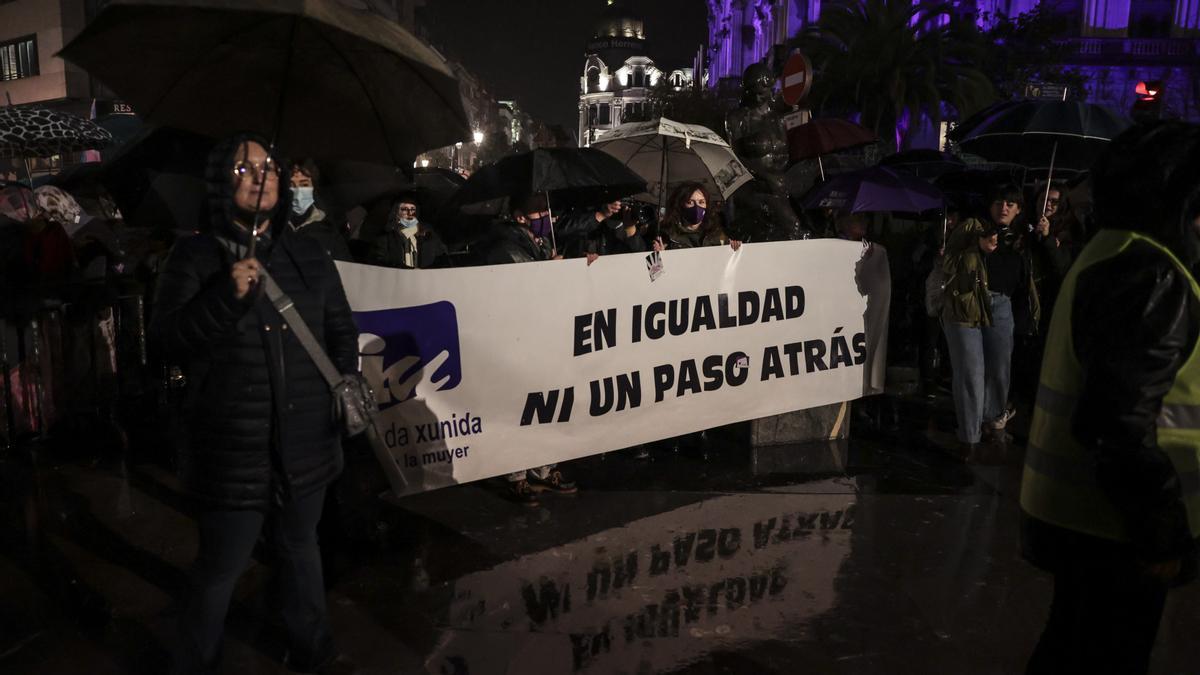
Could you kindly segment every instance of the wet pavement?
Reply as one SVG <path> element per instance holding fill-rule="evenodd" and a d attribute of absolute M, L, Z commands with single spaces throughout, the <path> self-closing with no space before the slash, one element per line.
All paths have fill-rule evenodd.
<path fill-rule="evenodd" d="M 944 402 L 901 401 L 900 428 L 874 433 L 856 418 L 851 441 L 751 450 L 745 424 L 720 430 L 707 457 L 656 449 L 649 461 L 618 452 L 574 462 L 565 468 L 583 489 L 575 496 L 547 496 L 536 509 L 504 501 L 501 482 L 482 482 L 373 505 L 374 512 L 344 514 L 347 523 L 370 523 L 360 531 L 335 526 L 327 536 L 330 615 L 341 650 L 365 672 L 464 675 L 567 673 L 779 674 L 1020 673 L 1045 621 L 1051 590 L 1050 579 L 1019 559 L 1017 532 L 1020 437 L 967 465 L 937 448 L 953 438 L 933 429 L 950 427 Z M 195 530 L 168 464 L 166 444 L 151 438 L 140 452 L 72 451 L 51 444 L 5 455 L 0 464 L 4 506 L 0 575 L 0 673 L 165 673 L 179 594 L 196 548 Z M 278 624 L 271 610 L 269 555 L 262 553 L 241 580 L 230 615 L 224 673 L 279 673 Z M 1200 585 L 1171 594 L 1153 661 L 1154 673 L 1194 673 L 1200 670 Z"/>

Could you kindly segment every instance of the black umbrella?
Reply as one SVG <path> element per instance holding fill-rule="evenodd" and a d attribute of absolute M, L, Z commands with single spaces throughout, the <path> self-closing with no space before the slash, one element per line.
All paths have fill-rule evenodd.
<path fill-rule="evenodd" d="M 963 150 L 996 162 L 1012 162 L 1034 169 L 1047 169 L 1047 181 L 1052 180 L 1055 167 L 1079 171 L 1087 169 L 1107 146 L 1109 141 L 1133 124 L 1130 118 L 1105 106 L 1075 101 L 1028 100 L 1002 104 L 970 119 L 950 135 Z"/>
<path fill-rule="evenodd" d="M 147 129 L 103 162 L 99 177 L 128 223 L 149 227 L 168 227 L 185 230 L 197 230 L 205 211 L 207 194 L 204 176 L 208 154 L 215 142 L 211 139 L 194 133 L 167 127 Z"/>
<path fill-rule="evenodd" d="M 470 177 L 455 197 L 455 202 L 461 206 L 487 204 L 496 208 L 506 197 L 546 193 L 549 207 L 596 205 L 645 191 L 647 182 L 610 154 L 591 148 L 540 148 L 529 152 L 507 157 L 494 164 L 481 168 Z M 551 227 L 551 238 L 554 244 L 554 231 Z"/>
<path fill-rule="evenodd" d="M 37 177 L 33 181 L 33 186 L 51 185 L 60 188 L 78 198 L 81 195 L 92 197 L 98 196 L 98 191 L 103 188 L 100 183 L 101 163 L 97 162 L 86 162 L 74 165 L 63 171 L 55 174 Z"/>
<path fill-rule="evenodd" d="M 413 170 L 413 180 L 417 188 L 417 194 L 421 201 L 421 205 L 428 219 L 432 221 L 440 220 L 450 202 L 465 183 L 467 179 L 457 172 L 448 169 L 435 167 L 421 167 Z"/>
<path fill-rule="evenodd" d="M 1016 165 L 985 165 L 981 166 L 967 166 L 962 169 L 945 173 L 933 179 L 933 183 L 946 194 L 949 201 L 957 205 L 968 214 L 973 214 L 983 209 L 988 193 L 997 185 L 1009 183 L 1019 184 L 1024 169 Z"/>
<path fill-rule="evenodd" d="M 984 122 L 996 116 L 1003 111 L 1021 102 L 1017 100 L 1006 100 L 997 102 L 978 111 L 964 120 L 958 122 L 948 133 L 949 140 L 958 141 L 967 136 L 978 126 Z"/>
<path fill-rule="evenodd" d="M 0 157 L 18 158 L 45 157 L 75 153 L 108 147 L 114 141 L 111 134 L 91 121 L 69 114 L 35 108 L 20 108 L 9 106 L 0 109 Z"/>
<path fill-rule="evenodd" d="M 966 162 L 956 155 L 931 149 L 915 149 L 895 153 L 879 161 L 879 165 L 884 166 L 926 179 L 932 179 L 943 174 L 963 170 L 966 166 Z"/>
<path fill-rule="evenodd" d="M 322 204 L 344 212 L 359 206 L 368 206 L 379 200 L 393 198 L 413 190 L 417 187 L 400 168 L 395 166 L 349 160 L 319 161 L 320 179 L 317 189 L 317 197 Z"/>
<path fill-rule="evenodd" d="M 832 208 L 851 213 L 876 212 L 891 212 L 920 213 L 942 208 L 944 204 L 943 192 L 925 180 L 884 167 L 875 166 L 858 171 L 839 175 L 818 186 L 805 196 L 803 201 L 806 208 Z"/>
<path fill-rule="evenodd" d="M 60 54 L 110 86 L 148 121 L 218 137 L 246 130 L 264 135 L 290 156 L 340 157 L 404 166 L 419 152 L 465 139 L 471 134 L 456 80 L 442 57 L 402 27 L 373 13 L 354 10 L 331 0 L 111 0 L 94 20 Z"/>
<path fill-rule="evenodd" d="M 95 118 L 95 123 L 110 133 L 114 140 L 114 145 L 123 145 L 135 139 L 144 129 L 144 124 L 139 117 L 129 114 L 109 114 Z"/>

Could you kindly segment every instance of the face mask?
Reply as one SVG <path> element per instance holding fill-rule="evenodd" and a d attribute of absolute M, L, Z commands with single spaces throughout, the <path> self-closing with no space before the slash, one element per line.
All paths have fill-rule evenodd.
<path fill-rule="evenodd" d="M 529 225 L 534 235 L 538 237 L 545 237 L 550 234 L 552 225 L 550 216 L 547 214 L 535 219 L 529 220 Z"/>
<path fill-rule="evenodd" d="M 311 187 L 297 187 L 292 189 L 293 193 L 292 210 L 295 214 L 300 215 L 307 213 L 314 203 L 314 189 Z"/>
<path fill-rule="evenodd" d="M 705 207 L 695 206 L 684 208 L 682 212 L 683 219 L 686 224 L 693 225 L 697 225 L 701 223 L 705 217 L 706 211 Z"/>
<path fill-rule="evenodd" d="M 419 224 L 419 220 L 415 218 L 400 218 L 399 223 L 402 228 L 410 228 L 415 227 Z"/>

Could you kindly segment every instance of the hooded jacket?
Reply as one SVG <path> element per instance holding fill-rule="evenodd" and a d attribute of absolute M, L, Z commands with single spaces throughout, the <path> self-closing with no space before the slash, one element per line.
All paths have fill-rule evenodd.
<path fill-rule="evenodd" d="M 968 218 L 950 233 L 941 263 L 944 277 L 943 304 L 942 318 L 944 322 L 977 327 L 991 327 L 991 303 L 988 294 L 988 271 L 978 242 L 984 226 L 977 220 Z"/>
<path fill-rule="evenodd" d="M 215 147 L 207 171 L 209 219 L 207 231 L 176 242 L 158 281 L 151 337 L 167 359 L 182 365 L 188 377 L 187 413 L 190 435 L 180 463 L 185 486 L 206 505 L 231 509 L 266 509 L 276 500 L 301 497 L 327 486 L 343 469 L 339 430 L 334 423 L 330 390 L 312 360 L 259 288 L 239 301 L 229 271 L 236 258 L 222 240 L 248 245 L 250 233 L 234 223 L 232 175 L 236 148 L 245 140 L 262 140 L 240 135 Z M 270 215 L 271 224 L 255 255 L 287 295 L 341 372 L 356 373 L 358 333 L 338 274 L 330 257 L 316 240 L 293 233 L 286 222 L 291 190 L 281 181 L 279 202 Z"/>
<path fill-rule="evenodd" d="M 1157 442 L 1157 421 L 1164 398 L 1200 336 L 1200 309 L 1185 277 L 1167 257 L 1146 243 L 1135 243 L 1122 254 L 1088 268 L 1079 276 L 1071 303 L 1059 302 L 1055 311 L 1070 311 L 1074 348 L 1084 375 L 1071 433 L 1095 458 L 1098 483 L 1114 505 L 1131 519 L 1132 547 L 1060 528 L 1022 513 L 1022 548 L 1027 560 L 1053 573 L 1080 559 L 1154 562 L 1177 559 L 1184 563 L 1180 583 L 1197 576 L 1197 543 L 1189 534 L 1178 473 Z M 1200 163 L 1192 159 L 1185 175 L 1155 175 L 1155 167 L 1146 166 L 1147 157 L 1162 157 L 1173 151 L 1194 152 L 1200 148 L 1200 135 L 1193 131 L 1189 150 L 1177 135 L 1163 134 L 1160 127 L 1130 148 L 1115 141 L 1106 167 L 1102 158 L 1096 169 L 1123 176 L 1123 190 L 1140 198 L 1103 195 L 1113 201 L 1103 205 L 1097 189 L 1097 209 L 1108 206 L 1105 226 L 1144 233 L 1164 245 L 1196 274 L 1198 242 L 1191 220 L 1200 215 Z M 1146 195 L 1170 207 L 1141 219 L 1132 216 L 1143 202 L 1136 177 L 1144 177 L 1157 192 Z M 1135 152 L 1144 144 L 1165 146 L 1159 150 Z M 1123 206 L 1131 207 L 1131 213 L 1112 213 Z M 1180 190 L 1162 189 L 1169 184 L 1179 186 Z"/>

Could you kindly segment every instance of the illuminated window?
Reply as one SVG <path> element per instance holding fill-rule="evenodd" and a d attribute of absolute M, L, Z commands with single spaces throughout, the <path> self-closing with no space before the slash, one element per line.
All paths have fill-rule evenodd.
<path fill-rule="evenodd" d="M 37 76 L 39 72 L 37 51 L 36 36 L 27 36 L 0 44 L 0 81 L 8 81 Z"/>

